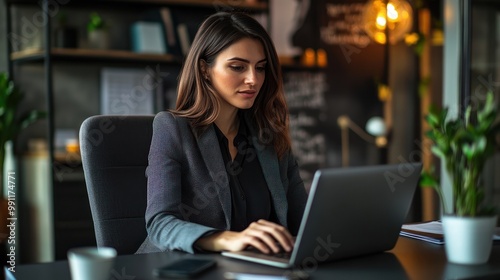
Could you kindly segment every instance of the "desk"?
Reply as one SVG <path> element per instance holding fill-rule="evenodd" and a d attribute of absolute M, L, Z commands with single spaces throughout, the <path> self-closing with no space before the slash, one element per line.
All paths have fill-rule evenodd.
<path fill-rule="evenodd" d="M 316 270 L 309 272 L 312 279 L 415 279 L 500 279 L 500 245 L 494 245 L 490 260 L 486 265 L 472 266 L 455 265 L 447 263 L 443 245 L 436 245 L 403 237 L 400 237 L 394 249 L 389 252 L 318 265 Z M 118 256 L 114 267 L 112 280 L 123 280 L 157 279 L 152 276 L 153 269 L 175 259 L 190 256 L 179 252 L 167 252 L 139 255 L 128 255 Z M 218 267 L 202 275 L 198 279 L 223 279 L 224 272 L 239 272 L 281 275 L 286 274 L 286 270 L 266 266 L 227 258 L 217 254 L 210 254 L 202 257 L 212 257 L 217 260 Z M 22 280 L 30 279 L 70 280 L 68 261 L 58 261 L 49 263 L 20 265 L 16 267 L 16 272 L 12 275 L 16 278 L 6 278 Z"/>

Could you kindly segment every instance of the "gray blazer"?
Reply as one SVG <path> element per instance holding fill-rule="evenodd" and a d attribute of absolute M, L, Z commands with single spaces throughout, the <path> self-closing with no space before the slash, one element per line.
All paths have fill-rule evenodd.
<path fill-rule="evenodd" d="M 230 229 L 231 221 L 231 197 L 229 181 L 213 125 L 196 137 L 187 119 L 175 116 L 169 112 L 159 112 L 153 121 L 153 133 L 149 156 L 149 164 L 146 170 L 148 182 L 148 199 L 145 217 L 148 236 L 136 253 L 143 253 L 170 250 L 178 250 L 193 253 L 197 250 L 193 245 L 197 239 L 211 232 Z M 279 160 L 272 146 L 263 146 L 252 137 L 269 189 L 279 223 L 288 228 L 291 233 L 295 235 L 299 227 L 307 197 L 303 182 L 300 177 L 297 162 L 290 152 Z M 246 113 L 245 118 L 252 135 L 257 135 L 254 127 Z"/>

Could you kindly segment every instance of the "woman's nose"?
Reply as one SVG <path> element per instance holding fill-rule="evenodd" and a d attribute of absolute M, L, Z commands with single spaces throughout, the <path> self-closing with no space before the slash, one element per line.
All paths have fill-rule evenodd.
<path fill-rule="evenodd" d="M 247 73 L 246 77 L 245 78 L 245 83 L 247 84 L 254 85 L 257 77 L 256 76 L 256 71 L 254 70 L 249 70 Z"/>

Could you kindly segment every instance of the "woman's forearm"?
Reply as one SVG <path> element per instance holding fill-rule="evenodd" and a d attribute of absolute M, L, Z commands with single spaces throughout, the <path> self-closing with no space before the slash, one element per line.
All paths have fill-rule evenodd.
<path fill-rule="evenodd" d="M 228 233 L 231 233 L 228 231 L 224 231 L 220 232 L 216 232 L 200 238 L 195 242 L 195 246 L 201 249 L 208 251 L 218 252 L 223 251 L 228 249 L 224 246 L 224 244 L 223 240 L 225 240 Z"/>

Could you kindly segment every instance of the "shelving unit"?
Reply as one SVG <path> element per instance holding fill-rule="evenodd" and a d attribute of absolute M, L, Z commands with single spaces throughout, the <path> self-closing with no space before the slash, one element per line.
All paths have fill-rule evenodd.
<path fill-rule="evenodd" d="M 56 149 L 55 145 L 56 119 L 58 108 L 55 101 L 55 88 L 54 84 L 59 82 L 54 74 L 54 67 L 61 64 L 87 65 L 91 64 L 101 68 L 110 65 L 124 67 L 135 65 L 161 64 L 180 69 L 182 58 L 171 54 L 143 54 L 121 49 L 109 49 L 105 50 L 77 48 L 73 49 L 65 48 L 55 48 L 52 44 L 53 23 L 55 16 L 43 11 L 53 11 L 54 5 L 58 5 L 57 10 L 66 10 L 91 9 L 112 11 L 119 17 L 121 11 L 151 10 L 166 7 L 189 11 L 197 11 L 196 15 L 201 11 L 207 15 L 217 11 L 239 10 L 255 14 L 269 14 L 267 1 L 195 0 L 75 0 L 67 1 L 5 0 L 7 11 L 6 23 L 7 34 L 11 35 L 14 22 L 21 19 L 12 17 L 13 8 L 38 8 L 43 16 L 43 47 L 39 49 L 14 51 L 12 45 L 8 44 L 7 50 L 9 54 L 9 65 L 8 69 L 10 77 L 16 80 L 14 68 L 23 65 L 43 65 L 44 78 L 43 83 L 39 88 L 43 88 L 46 102 L 47 120 L 48 126 L 47 137 L 50 173 L 48 179 L 52 187 L 54 236 L 54 259 L 65 259 L 68 248 L 95 244 L 94 235 L 81 164 L 78 157 L 67 154 Z M 34 259 L 24 259 L 23 262 L 33 262 L 40 261 L 35 255 Z M 59 177 L 66 170 L 71 170 L 62 181 Z M 31 244 L 24 244 L 25 251 Z"/>
<path fill-rule="evenodd" d="M 63 60 L 80 61 L 85 60 L 105 62 L 134 62 L 147 63 L 151 62 L 162 63 L 173 63 L 180 65 L 181 59 L 170 54 L 139 54 L 131 51 L 119 50 L 108 50 L 86 49 L 76 49 L 54 48 L 50 51 L 50 55 L 54 61 Z M 29 50 L 25 51 L 13 52 L 10 59 L 16 62 L 43 61 L 45 57 L 45 51 L 41 50 Z"/>
<path fill-rule="evenodd" d="M 210 0 L 138 0 L 89 0 L 85 1 L 79 0 L 73 1 L 58 1 L 56 2 L 62 6 L 99 6 L 103 7 L 105 6 L 134 8 L 147 6 L 150 7 L 154 5 L 160 6 L 181 7 L 210 8 L 224 6 L 237 9 L 244 9 L 249 12 L 267 12 L 268 4 L 266 1 L 242 1 L 220 0 L 216 1 Z M 37 5 L 39 1 L 29 0 L 5 0 L 6 4 L 25 5 Z"/>

